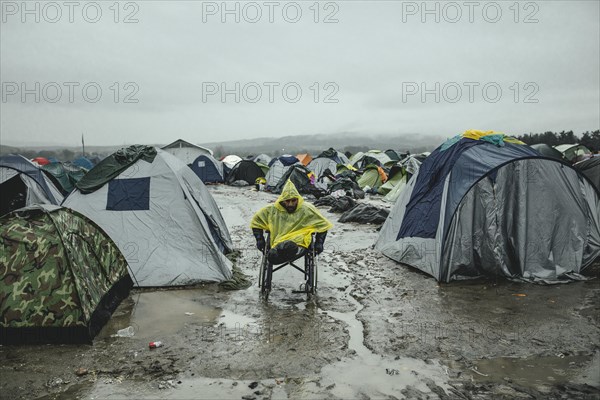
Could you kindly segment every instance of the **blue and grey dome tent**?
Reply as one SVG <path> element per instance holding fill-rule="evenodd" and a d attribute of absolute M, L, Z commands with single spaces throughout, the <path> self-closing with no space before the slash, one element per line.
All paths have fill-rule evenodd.
<path fill-rule="evenodd" d="M 0 157 L 0 191 L 2 192 L 0 204 L 0 215 L 4 214 L 23 207 L 38 204 L 49 204 L 58 205 L 63 199 L 63 195 L 50 178 L 42 169 L 27 159 L 19 155 L 8 155 Z"/>
<path fill-rule="evenodd" d="M 467 131 L 463 135 L 451 139 L 432 153 L 423 163 L 418 173 L 410 180 L 382 228 L 376 246 L 383 254 L 394 260 L 417 268 L 444 282 L 490 275 L 530 281 L 549 283 L 580 279 L 579 273 L 600 255 L 600 195 L 586 177 L 568 165 L 557 160 L 544 157 L 527 146 L 515 143 L 513 139 L 491 132 Z"/>
<path fill-rule="evenodd" d="M 210 155 L 206 154 L 199 156 L 194 160 L 190 166 L 191 168 L 202 181 L 204 183 L 224 183 L 224 176 L 223 163 L 217 160 Z"/>

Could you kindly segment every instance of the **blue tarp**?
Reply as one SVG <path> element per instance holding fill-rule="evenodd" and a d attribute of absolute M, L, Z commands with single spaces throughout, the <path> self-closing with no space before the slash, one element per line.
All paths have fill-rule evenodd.
<path fill-rule="evenodd" d="M 434 238 L 439 225 L 442 197 L 446 177 L 452 172 L 449 185 L 445 208 L 444 235 L 458 205 L 463 197 L 473 185 L 483 177 L 489 174 L 493 180 L 495 168 L 512 160 L 533 157 L 540 157 L 536 151 L 526 146 L 503 142 L 504 146 L 500 147 L 486 141 L 463 138 L 448 147 L 442 146 L 434 151 L 422 164 L 398 234 L 397 239 L 408 237 Z"/>
<path fill-rule="evenodd" d="M 434 238 L 439 222 L 440 209 L 445 179 L 462 153 L 474 146 L 482 145 L 484 142 L 468 139 L 462 139 L 447 149 L 443 149 L 443 145 L 426 158 L 420 168 L 410 200 L 406 207 L 405 215 L 397 238 L 411 237 Z"/>
<path fill-rule="evenodd" d="M 106 210 L 117 211 L 149 210 L 150 186 L 150 176 L 145 178 L 115 179 L 109 181 Z"/>
<path fill-rule="evenodd" d="M 277 158 L 273 158 L 269 164 L 269 168 L 270 167 L 278 160 L 285 166 L 289 166 L 299 162 L 299 160 L 294 156 L 281 156 Z"/>

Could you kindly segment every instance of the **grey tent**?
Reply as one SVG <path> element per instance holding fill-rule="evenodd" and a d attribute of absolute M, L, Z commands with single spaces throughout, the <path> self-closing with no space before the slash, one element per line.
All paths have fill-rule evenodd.
<path fill-rule="evenodd" d="M 265 177 L 267 187 L 274 188 L 292 165 L 303 165 L 295 156 L 289 155 L 283 155 L 277 158 L 273 159 L 269 165 L 269 170 Z"/>
<path fill-rule="evenodd" d="M 238 181 L 245 181 L 249 185 L 253 185 L 256 183 L 256 179 L 260 177 L 264 177 L 264 173 L 258 164 L 253 161 L 247 160 L 242 160 L 234 166 L 232 170 L 228 174 L 226 179 L 226 183 L 230 185 Z"/>
<path fill-rule="evenodd" d="M 397 151 L 396 151 L 392 149 L 389 149 L 385 151 L 385 153 L 391 160 L 395 162 L 400 161 L 401 158 Z"/>
<path fill-rule="evenodd" d="M 559 159 L 557 160 L 567 161 L 563 154 L 558 150 L 546 144 L 542 143 L 540 144 L 536 144 L 529 146 L 531 147 L 537 151 L 542 155 L 544 156 Z"/>
<path fill-rule="evenodd" d="M 341 164 L 346 165 L 350 163 L 349 159 L 345 154 L 338 151 L 333 148 L 329 148 L 329 149 L 322 152 L 316 157 L 314 158 L 328 158 L 334 161 L 338 164 Z"/>
<path fill-rule="evenodd" d="M 78 182 L 75 189 L 62 204 L 79 212 L 91 219 L 106 231 L 115 242 L 127 260 L 132 278 L 137 286 L 146 287 L 178 286 L 194 284 L 204 281 L 226 281 L 232 277 L 232 263 L 224 256 L 233 250 L 233 244 L 219 208 L 211 194 L 195 173 L 179 159 L 165 151 L 146 146 L 131 146 L 108 157 L 96 166 Z"/>
<path fill-rule="evenodd" d="M 596 155 L 596 156 L 580 162 L 574 164 L 574 167 L 586 175 L 600 192 L 600 155 Z"/>
<path fill-rule="evenodd" d="M 319 179 L 323 177 L 325 171 L 328 170 L 334 175 L 338 174 L 337 173 L 337 163 L 329 158 L 323 157 L 319 157 L 314 159 L 308 164 L 307 168 L 315 174 L 316 181 L 315 186 L 323 189 L 327 189 L 327 184 L 321 179 Z"/>
<path fill-rule="evenodd" d="M 17 209 L 27 206 L 39 204 L 49 204 L 58 205 L 63 200 L 63 196 L 61 192 L 46 173 L 40 168 L 27 159 L 19 155 L 9 155 L 0 157 L 0 190 L 2 194 L 0 204 L 0 216 Z"/>
<path fill-rule="evenodd" d="M 272 190 L 273 193 L 277 194 L 281 193 L 285 185 L 288 180 L 292 181 L 298 192 L 304 194 L 312 192 L 313 186 L 309 177 L 310 170 L 300 163 L 290 166 L 277 184 Z"/>
<path fill-rule="evenodd" d="M 417 268 L 444 282 L 490 275 L 530 281 L 552 283 L 582 278 L 579 273 L 600 255 L 600 197 L 589 181 L 574 169 L 559 161 L 542 157 L 528 146 L 505 143 L 500 147 L 486 141 L 461 138 L 452 144 L 447 143 L 434 151 L 423 163 L 400 196 L 381 230 L 376 246 L 383 254 L 397 261 Z"/>

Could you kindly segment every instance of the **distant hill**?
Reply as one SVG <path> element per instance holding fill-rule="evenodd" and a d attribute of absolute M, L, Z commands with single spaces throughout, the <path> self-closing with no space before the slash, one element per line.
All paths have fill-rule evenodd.
<path fill-rule="evenodd" d="M 1 145 L 0 146 L 0 155 L 10 154 L 14 154 L 19 152 L 19 148 L 11 146 Z"/>
<path fill-rule="evenodd" d="M 279 138 L 261 138 L 238 140 L 222 142 L 196 143 L 201 146 L 211 148 L 217 156 L 236 154 L 243 156 L 264 153 L 272 155 L 280 155 L 284 153 L 297 154 L 306 152 L 314 154 L 332 147 L 339 151 L 348 151 L 352 153 L 374 149 L 384 150 L 391 149 L 403 152 L 408 150 L 412 153 L 433 150 L 447 138 L 442 137 L 424 136 L 415 134 L 397 135 L 368 135 L 352 133 L 338 133 L 326 135 L 307 135 L 287 136 Z M 11 146 L 1 145 L 0 150 L 0 155 L 15 153 L 31 158 L 39 155 L 47 157 L 52 156 L 62 160 L 81 156 L 81 147 L 55 146 L 48 145 L 38 146 Z M 86 154 L 106 156 L 127 145 L 113 145 L 111 146 L 85 146 Z M 161 147 L 168 143 L 150 145 Z M 185 135 L 181 138 L 186 140 Z"/>
<path fill-rule="evenodd" d="M 53 146 L 49 145 L 41 146 L 12 146 L 0 145 L 0 155 L 13 154 L 20 154 L 28 158 L 32 158 L 37 156 L 50 157 L 55 157 L 60 160 L 65 161 L 80 157 L 82 154 L 82 147 L 58 146 Z M 86 146 L 85 147 L 86 156 L 97 155 L 103 158 L 128 145 L 96 146 Z M 151 144 L 151 145 L 160 147 L 164 145 Z"/>
<path fill-rule="evenodd" d="M 287 136 L 279 138 L 260 138 L 222 142 L 204 143 L 200 145 L 212 149 L 217 154 L 237 154 L 241 156 L 252 154 L 266 153 L 272 155 L 279 155 L 283 153 L 295 154 L 300 153 L 318 153 L 331 147 L 339 151 L 349 151 L 353 153 L 373 149 L 385 150 L 392 149 L 403 152 L 408 150 L 412 153 L 432 150 L 441 144 L 446 138 L 442 137 L 411 135 L 364 135 L 345 133 L 324 135 L 309 135 Z"/>

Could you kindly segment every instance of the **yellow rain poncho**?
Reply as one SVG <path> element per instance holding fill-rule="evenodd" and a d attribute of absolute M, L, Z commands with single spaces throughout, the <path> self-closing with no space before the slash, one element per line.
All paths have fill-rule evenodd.
<path fill-rule="evenodd" d="M 267 206 L 258 211 L 252 218 L 250 226 L 253 229 L 261 229 L 270 232 L 270 244 L 272 248 L 284 241 L 289 240 L 300 246 L 307 248 L 309 247 L 312 233 L 321 233 L 327 231 L 333 227 L 332 223 L 322 216 L 313 204 L 306 203 L 292 182 L 288 180 L 285 185 L 280 196 L 275 203 Z M 296 209 L 293 213 L 289 213 L 279 202 L 294 198 L 298 198 L 298 205 Z"/>

